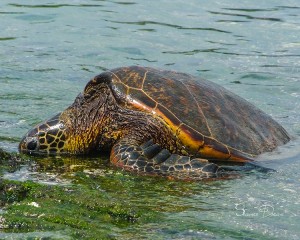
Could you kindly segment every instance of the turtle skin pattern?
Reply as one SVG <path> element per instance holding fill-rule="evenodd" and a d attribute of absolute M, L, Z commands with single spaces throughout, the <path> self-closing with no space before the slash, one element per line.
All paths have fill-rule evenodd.
<path fill-rule="evenodd" d="M 228 178 L 230 174 L 221 167 L 204 159 L 194 158 L 193 159 L 188 156 L 184 156 L 176 154 L 172 154 L 167 150 L 162 148 L 151 140 L 139 146 L 132 143 L 132 141 L 127 141 L 125 138 L 113 147 L 111 155 L 111 160 L 113 164 L 124 169 L 136 172 L 145 173 L 152 175 L 159 175 L 176 179 L 195 180 L 217 178 Z"/>

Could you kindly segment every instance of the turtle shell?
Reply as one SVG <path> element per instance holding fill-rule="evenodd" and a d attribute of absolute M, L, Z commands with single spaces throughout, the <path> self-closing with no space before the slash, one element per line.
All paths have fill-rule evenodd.
<path fill-rule="evenodd" d="M 286 131 L 275 121 L 269 116 L 244 99 L 216 84 L 212 82 L 186 74 L 177 72 L 143 67 L 132 66 L 114 69 L 105 73 L 110 75 L 111 82 L 109 84 L 117 100 L 127 108 L 146 112 L 163 120 L 179 138 L 186 147 L 190 155 L 199 156 L 207 158 L 233 160 L 238 161 L 252 158 L 261 153 L 271 151 L 278 146 L 283 144 L 289 141 L 289 137 Z"/>

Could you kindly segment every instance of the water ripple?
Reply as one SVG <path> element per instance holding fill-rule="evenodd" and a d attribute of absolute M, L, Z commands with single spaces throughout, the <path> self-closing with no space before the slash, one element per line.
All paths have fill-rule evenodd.
<path fill-rule="evenodd" d="M 138 3 L 132 2 L 114 2 L 112 3 L 123 5 L 133 5 Z"/>
<path fill-rule="evenodd" d="M 185 27 L 178 25 L 166 23 L 153 21 L 134 21 L 130 22 L 122 21 L 116 21 L 106 20 L 104 21 L 121 24 L 138 25 L 144 26 L 145 25 L 158 25 L 168 27 L 185 30 L 192 30 L 209 31 L 213 31 L 218 32 L 231 34 L 231 32 L 229 31 L 221 30 L 221 29 L 206 27 L 208 28 L 198 27 Z"/>
<path fill-rule="evenodd" d="M 241 56 L 246 56 L 251 57 L 249 56 L 260 57 L 281 58 L 288 57 L 300 57 L 300 54 L 266 54 L 258 52 L 254 53 L 245 53 L 229 52 L 223 51 L 225 50 L 229 50 L 225 48 L 212 48 L 210 49 L 198 49 L 183 51 L 163 51 L 162 53 L 185 55 L 194 55 L 200 53 L 214 53 L 226 55 Z"/>
<path fill-rule="evenodd" d="M 270 21 L 283 22 L 283 20 L 279 18 L 260 17 L 255 17 L 250 15 L 242 14 L 227 13 L 223 12 L 209 11 L 208 11 L 209 13 L 217 15 L 232 16 L 239 17 L 243 17 L 247 19 L 254 20 L 261 20 Z"/>
<path fill-rule="evenodd" d="M 265 12 L 276 11 L 279 9 L 277 8 L 270 8 L 266 9 L 250 8 L 223 8 L 221 9 L 235 11 L 250 12 Z"/>
<path fill-rule="evenodd" d="M 119 51 L 120 52 L 124 52 L 128 54 L 139 55 L 144 55 L 140 49 L 139 48 L 131 47 L 109 47 L 113 50 Z"/>
<path fill-rule="evenodd" d="M 210 49 L 198 49 L 187 51 L 164 51 L 161 53 L 176 54 L 191 55 L 195 55 L 195 54 L 208 52 L 211 53 L 219 53 L 218 50 L 226 50 L 223 48 L 212 48 Z"/>
<path fill-rule="evenodd" d="M 284 9 L 300 9 L 300 7 L 296 6 L 277 6 L 277 8 Z"/>
<path fill-rule="evenodd" d="M 155 60 L 151 60 L 144 58 L 135 58 L 125 57 L 128 59 L 138 61 L 145 61 L 150 63 L 157 62 L 159 61 Z"/>
<path fill-rule="evenodd" d="M 17 38 L 15 37 L 2 37 L 1 39 L 0 37 L 0 41 L 3 41 L 14 40 Z"/>
<path fill-rule="evenodd" d="M 42 4 L 36 5 L 24 4 L 20 4 L 12 3 L 7 5 L 15 7 L 20 7 L 25 8 L 23 7 L 30 8 L 53 8 L 70 7 L 103 7 L 103 5 L 97 4 Z"/>
<path fill-rule="evenodd" d="M 1 12 L 0 10 L 0 14 L 8 14 L 6 15 L 15 14 L 23 14 L 26 12 Z"/>

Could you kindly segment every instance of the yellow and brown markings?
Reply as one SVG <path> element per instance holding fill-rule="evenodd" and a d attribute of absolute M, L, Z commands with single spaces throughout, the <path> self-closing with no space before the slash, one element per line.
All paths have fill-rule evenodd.
<path fill-rule="evenodd" d="M 126 108 L 151 113 L 156 118 L 161 119 L 185 147 L 188 154 L 197 154 L 209 158 L 226 159 L 234 161 L 244 161 L 244 159 L 249 159 L 263 151 L 274 149 L 277 143 L 273 143 L 272 137 L 268 138 L 268 130 L 273 137 L 272 129 L 274 122 L 273 120 L 269 129 L 264 127 L 267 123 L 260 122 L 268 117 L 244 100 L 222 87 L 211 82 L 195 78 L 190 75 L 175 72 L 139 67 L 129 67 L 114 70 L 110 73 L 113 75 L 112 87 L 118 96 L 123 96 Z"/>
<path fill-rule="evenodd" d="M 255 155 L 244 152 L 241 151 L 233 148 L 228 147 L 228 148 L 230 152 L 230 159 L 228 160 L 235 162 L 244 162 L 251 161 L 257 156 Z"/>
<path fill-rule="evenodd" d="M 66 138 L 64 131 L 64 130 L 61 126 L 59 121 L 57 119 L 56 122 L 50 121 L 52 122 L 47 122 L 37 127 L 38 134 L 39 140 L 39 148 L 41 151 L 45 151 L 48 153 L 59 153 L 63 151 Z"/>
<path fill-rule="evenodd" d="M 204 121 L 203 122 L 202 124 L 205 124 L 209 132 L 209 136 L 213 137 L 213 134 L 208 123 L 208 121 L 205 115 L 203 109 L 202 111 L 202 107 L 199 102 L 196 98 L 197 97 L 195 93 L 197 93 L 199 90 L 196 85 L 197 84 L 193 84 L 191 81 L 187 81 L 187 83 L 183 83 L 190 95 L 193 97 L 194 103 L 197 107 L 198 112 L 200 117 L 202 117 Z"/>
<path fill-rule="evenodd" d="M 204 136 L 200 133 L 198 132 L 194 129 L 190 127 L 185 124 L 181 123 L 179 127 L 177 128 L 176 133 L 176 137 L 177 135 L 185 146 L 186 147 L 186 151 L 190 153 L 191 154 L 196 155 L 198 151 L 198 149 L 204 145 L 205 144 L 204 140 Z"/>
<path fill-rule="evenodd" d="M 138 108 L 142 108 L 139 110 L 143 110 L 143 108 L 148 111 L 151 109 L 154 110 L 154 109 L 157 105 L 157 102 L 148 95 L 141 90 L 139 89 L 129 88 L 128 94 L 127 95 L 127 99 L 129 103 Z"/>
<path fill-rule="evenodd" d="M 68 120 L 68 115 L 74 113 L 73 111 L 69 112 L 70 110 L 66 110 L 63 114 L 62 119 L 63 117 L 66 127 L 67 125 L 67 130 L 65 134 L 66 135 L 66 139 L 64 149 L 66 152 L 74 154 L 82 154 L 88 151 L 89 148 L 95 144 L 96 144 L 96 138 L 99 134 L 101 129 L 103 129 L 98 126 L 102 123 L 100 121 L 93 124 L 80 124 L 79 119 L 75 118 L 75 121 L 79 120 L 77 121 L 79 122 L 71 122 L 69 118 Z M 89 116 L 94 117 L 91 113 Z"/>
<path fill-rule="evenodd" d="M 120 97 L 123 93 L 126 97 L 126 107 L 128 108 L 152 113 L 154 117 L 162 120 L 167 126 L 184 147 L 183 152 L 187 155 L 203 155 L 203 157 L 229 159 L 230 156 L 228 148 L 223 144 L 212 138 L 208 123 L 201 108 L 195 98 L 193 94 L 189 89 L 190 86 L 186 85 L 181 82 L 172 79 L 173 75 L 169 76 L 165 72 L 157 73 L 153 73 L 147 69 L 136 67 L 135 69 L 125 68 L 120 71 L 112 72 L 114 76 L 113 82 L 114 90 L 119 92 Z M 179 119 L 176 113 L 180 115 L 184 120 Z M 200 129 L 201 133 L 195 129 Z M 127 76 L 123 77 L 124 73 Z M 196 127 L 191 127 L 191 125 Z"/>
<path fill-rule="evenodd" d="M 82 154 L 88 151 L 88 149 L 96 143 L 96 137 L 99 133 L 99 128 L 96 126 L 91 126 L 91 127 L 77 132 L 75 131 L 71 131 L 69 130 L 67 134 L 66 133 L 67 137 L 64 148 L 65 151 L 74 154 Z"/>
<path fill-rule="evenodd" d="M 140 67 L 123 67 L 125 68 L 121 68 L 114 70 L 116 71 L 109 72 L 112 73 L 115 77 L 117 79 L 113 79 L 113 82 L 122 82 L 122 83 L 130 88 L 139 89 L 143 89 L 144 80 L 146 79 L 147 74 L 147 70 L 143 71 L 142 73 L 140 72 L 142 68 Z"/>
<path fill-rule="evenodd" d="M 212 138 L 206 137 L 204 137 L 204 140 L 205 144 L 201 147 L 199 149 L 200 156 L 203 158 L 207 158 L 224 160 L 228 160 L 230 157 L 231 156 L 229 150 L 227 146 L 223 144 Z"/>

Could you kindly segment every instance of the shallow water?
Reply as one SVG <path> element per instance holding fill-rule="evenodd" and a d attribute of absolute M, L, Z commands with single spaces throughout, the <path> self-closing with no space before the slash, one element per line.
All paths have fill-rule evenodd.
<path fill-rule="evenodd" d="M 41 164 L 42 159 L 33 159 L 18 170 L 7 172 L 1 171 L 2 178 L 22 181 L 31 180 L 40 184 L 63 186 L 82 186 L 88 189 L 96 184 L 115 203 L 123 203 L 142 213 L 138 222 L 124 224 L 96 222 L 96 218 L 89 219 L 91 226 L 104 230 L 108 237 L 120 239 L 300 239 L 300 207 L 299 195 L 300 191 L 300 139 L 300 40 L 300 6 L 297 0 L 278 1 L 240 1 L 233 3 L 229 0 L 215 1 L 197 1 L 165 0 L 158 3 L 151 1 L 42 1 L 33 0 L 24 2 L 8 0 L 2 0 L 0 4 L 1 31 L 0 36 L 0 147 L 10 152 L 16 152 L 19 140 L 28 129 L 70 105 L 78 93 L 82 90 L 89 79 L 106 69 L 129 65 L 143 65 L 186 72 L 218 83 L 250 101 L 271 115 L 287 129 L 294 139 L 288 144 L 273 152 L 260 157 L 263 165 L 278 170 L 270 174 L 250 173 L 238 179 L 227 181 L 184 183 L 132 176 L 111 168 L 103 164 L 96 165 L 70 162 L 52 161 Z M 40 231 L 7 229 L 0 234 L 0 238 L 49 237 L 59 239 L 71 237 L 76 228 L 69 229 L 65 230 L 51 230 L 41 227 Z M 57 171 L 56 164 L 72 171 Z M 90 177 L 82 181 L 80 173 Z M 85 219 L 81 212 L 76 217 Z M 144 211 L 153 213 L 150 218 Z M 91 191 L 91 198 L 96 194 Z"/>

